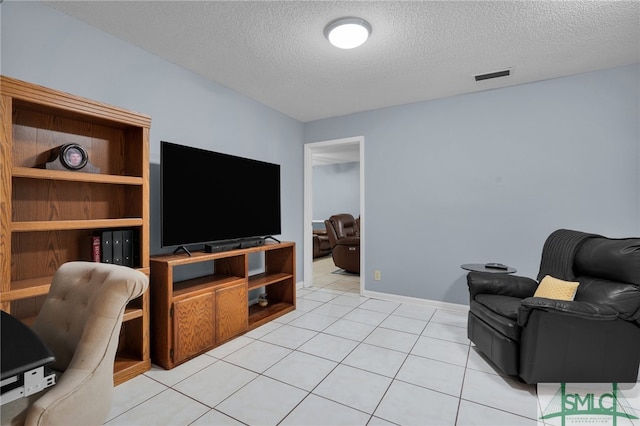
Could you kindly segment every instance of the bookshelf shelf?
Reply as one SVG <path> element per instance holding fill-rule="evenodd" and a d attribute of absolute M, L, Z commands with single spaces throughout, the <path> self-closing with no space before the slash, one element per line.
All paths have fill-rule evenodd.
<path fill-rule="evenodd" d="M 12 172 L 13 176 L 21 178 L 43 179 L 78 182 L 91 182 L 105 184 L 119 184 L 139 186 L 143 186 L 144 182 L 141 177 L 110 175 L 98 174 L 82 173 L 67 171 L 40 169 L 21 167 L 13 167 Z"/>

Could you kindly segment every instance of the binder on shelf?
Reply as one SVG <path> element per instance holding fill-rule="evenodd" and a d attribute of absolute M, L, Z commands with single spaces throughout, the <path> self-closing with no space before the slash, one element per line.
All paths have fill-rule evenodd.
<path fill-rule="evenodd" d="M 123 245 L 122 236 L 123 238 L 122 230 L 112 230 L 112 247 L 113 253 L 112 257 L 113 261 L 113 264 L 119 265 L 123 265 Z"/>
<path fill-rule="evenodd" d="M 122 231 L 122 236 L 123 234 L 122 241 L 123 239 L 122 249 L 123 253 L 122 257 L 123 261 L 122 264 L 125 266 L 132 267 L 134 266 L 133 261 L 132 253 L 133 245 L 133 230 L 127 229 Z"/>
<path fill-rule="evenodd" d="M 140 230 L 135 228 L 132 232 L 132 257 L 133 267 L 141 267 L 140 252 Z"/>
<path fill-rule="evenodd" d="M 103 231 L 101 237 L 101 261 L 104 263 L 113 263 L 112 237 L 112 231 Z"/>

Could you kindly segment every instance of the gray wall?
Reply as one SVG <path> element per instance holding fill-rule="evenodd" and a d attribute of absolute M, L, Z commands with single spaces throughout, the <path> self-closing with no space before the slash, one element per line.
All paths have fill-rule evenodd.
<path fill-rule="evenodd" d="M 617 237 L 640 235 L 640 137 L 638 119 L 640 112 L 639 65 L 634 65 L 502 89 L 349 115 L 305 124 L 305 143 L 362 135 L 365 139 L 365 208 L 363 214 L 366 226 L 366 290 L 457 303 L 468 303 L 465 273 L 459 266 L 464 263 L 496 261 L 513 266 L 523 275 L 536 277 L 542 245 L 549 233 L 558 228 L 568 228 Z M 373 270 L 381 270 L 382 281 L 373 281 Z"/>
<path fill-rule="evenodd" d="M 259 103 L 199 76 L 37 2 L 4 2 L 1 6 L 1 53 L 0 72 L 4 75 L 49 87 L 147 114 L 152 117 L 150 139 L 151 177 L 150 184 L 151 254 L 172 251 L 160 247 L 159 186 L 158 170 L 160 141 L 164 140 L 280 164 L 282 188 L 282 240 L 296 241 L 298 280 L 303 278 L 302 234 L 303 162 L 303 124 Z M 202 182 L 202 193 L 207 196 L 207 184 Z"/>
<path fill-rule="evenodd" d="M 358 162 L 345 163 L 313 166 L 313 220 L 327 220 L 331 215 L 341 213 L 349 213 L 356 217 L 360 215 L 359 192 L 360 168 Z M 319 228 L 324 229 L 324 224 Z"/>

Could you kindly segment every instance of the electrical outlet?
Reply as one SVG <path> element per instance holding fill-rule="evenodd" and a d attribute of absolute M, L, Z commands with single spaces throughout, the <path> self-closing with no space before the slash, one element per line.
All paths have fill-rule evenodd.
<path fill-rule="evenodd" d="M 375 270 L 374 273 L 374 280 L 378 281 L 381 280 L 381 271 L 377 270 Z"/>

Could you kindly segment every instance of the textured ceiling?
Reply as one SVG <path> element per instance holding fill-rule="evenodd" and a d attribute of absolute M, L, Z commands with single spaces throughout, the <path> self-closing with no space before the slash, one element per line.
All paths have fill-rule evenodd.
<path fill-rule="evenodd" d="M 50 6 L 271 107 L 303 122 L 362 111 L 530 82 L 640 62 L 640 1 L 569 1 L 282 1 L 66 1 L 44 2 Z M 370 39 L 358 49 L 342 50 L 330 45 L 323 35 L 323 27 L 332 20 L 344 16 L 356 16 L 368 20 L 373 29 Z M 511 76 L 476 82 L 473 75 L 512 68 Z"/>

